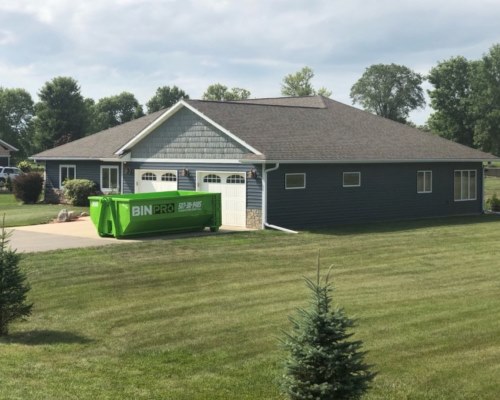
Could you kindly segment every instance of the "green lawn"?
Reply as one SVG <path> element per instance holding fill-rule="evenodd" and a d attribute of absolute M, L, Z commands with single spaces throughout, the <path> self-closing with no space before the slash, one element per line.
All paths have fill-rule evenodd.
<path fill-rule="evenodd" d="M 57 217 L 59 211 L 64 208 L 78 212 L 78 213 L 84 211 L 88 212 L 88 207 L 76 207 L 65 205 L 35 204 L 22 204 L 16 200 L 12 194 L 0 192 L 0 221 L 5 213 L 5 226 L 8 227 L 47 223 Z"/>
<path fill-rule="evenodd" d="M 314 277 L 317 253 L 320 249 L 324 271 L 332 263 L 336 299 L 358 323 L 355 337 L 364 341 L 368 362 L 375 364 L 379 374 L 367 399 L 497 399 L 500 392 L 500 242 L 498 238 L 500 220 L 497 215 L 358 226 L 328 231 L 294 235 L 264 231 L 171 240 L 150 240 L 143 243 L 25 255 L 23 263 L 32 286 L 30 299 L 36 304 L 29 322 L 13 324 L 10 338 L 0 340 L 0 399 L 281 399 L 276 384 L 284 354 L 278 343 L 284 329 L 289 330 L 288 316 L 298 307 L 307 305 L 308 293 L 301 277 Z"/>
<path fill-rule="evenodd" d="M 500 178 L 494 177 L 486 177 L 485 182 L 485 199 L 490 198 L 495 192 L 499 198 L 500 196 Z"/>

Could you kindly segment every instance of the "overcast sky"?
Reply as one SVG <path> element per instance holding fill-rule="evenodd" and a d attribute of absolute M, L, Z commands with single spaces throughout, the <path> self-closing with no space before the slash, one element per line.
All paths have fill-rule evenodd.
<path fill-rule="evenodd" d="M 0 86 L 25 88 L 37 99 L 36 94 L 45 82 L 57 76 L 71 76 L 79 82 L 83 96 L 97 99 L 127 91 L 132 92 L 142 104 L 148 101 L 159 86 L 177 85 L 193 98 L 200 98 L 208 85 L 218 82 L 230 87 L 242 87 L 251 91 L 251 97 L 279 97 L 283 77 L 308 65 L 316 72 L 313 82 L 316 88 L 323 86 L 333 91 L 332 98 L 351 105 L 350 88 L 370 65 L 380 63 L 394 63 L 404 65 L 424 75 L 438 62 L 459 55 L 478 60 L 494 43 L 500 43 L 500 0 L 490 0 L 181 0 L 0 0 Z M 429 113 L 427 109 L 411 115 L 415 123 L 424 123 Z"/>

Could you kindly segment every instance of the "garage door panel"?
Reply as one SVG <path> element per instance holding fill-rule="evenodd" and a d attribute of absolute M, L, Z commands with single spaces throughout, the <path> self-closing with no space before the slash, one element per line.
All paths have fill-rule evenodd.
<path fill-rule="evenodd" d="M 149 170 L 141 169 L 135 171 L 135 192 L 137 193 L 156 192 L 177 190 L 177 178 L 176 171 L 166 170 Z"/>
<path fill-rule="evenodd" d="M 228 172 L 208 172 L 200 175 L 198 188 L 202 191 L 221 193 L 222 211 L 222 221 L 223 225 L 238 226 L 246 227 L 246 186 L 244 174 L 226 173 Z"/>

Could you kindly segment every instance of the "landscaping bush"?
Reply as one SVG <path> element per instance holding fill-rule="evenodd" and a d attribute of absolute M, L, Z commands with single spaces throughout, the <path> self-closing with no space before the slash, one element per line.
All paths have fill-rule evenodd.
<path fill-rule="evenodd" d="M 64 186 L 64 195 L 67 201 L 71 204 L 75 206 L 89 206 L 88 196 L 98 194 L 98 188 L 96 183 L 92 181 L 85 179 L 73 179 L 65 181 Z"/>
<path fill-rule="evenodd" d="M 23 174 L 16 177 L 12 182 L 12 187 L 15 198 L 25 203 L 36 203 L 41 195 L 43 188 L 43 177 L 39 174 L 35 172 L 30 172 L 32 173 Z"/>
<path fill-rule="evenodd" d="M 20 161 L 17 165 L 17 166 L 22 172 L 27 173 L 31 172 L 32 171 L 32 167 L 30 162 L 25 160 L 24 161 Z"/>

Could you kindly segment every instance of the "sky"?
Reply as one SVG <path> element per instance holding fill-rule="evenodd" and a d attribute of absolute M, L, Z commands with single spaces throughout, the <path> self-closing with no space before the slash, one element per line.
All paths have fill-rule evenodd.
<path fill-rule="evenodd" d="M 252 98 L 280 96 L 282 79 L 308 65 L 314 70 L 313 84 L 315 88 L 325 87 L 333 92 L 331 98 L 351 105 L 350 88 L 372 64 L 400 64 L 424 75 L 439 62 L 457 56 L 478 60 L 495 44 L 500 43 L 500 0 L 196 0 L 0 0 L 0 86 L 8 88 L 25 88 L 37 102 L 37 92 L 48 81 L 57 76 L 71 76 L 79 82 L 83 96 L 96 100 L 126 91 L 133 93 L 141 104 L 145 104 L 160 86 L 178 86 L 193 98 L 200 98 L 210 84 L 217 83 L 249 90 Z M 432 110 L 428 107 L 411 114 L 410 119 L 422 125 Z"/>

